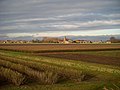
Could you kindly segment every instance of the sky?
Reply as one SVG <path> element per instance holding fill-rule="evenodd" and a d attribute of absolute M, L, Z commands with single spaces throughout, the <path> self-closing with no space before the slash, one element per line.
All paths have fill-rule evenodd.
<path fill-rule="evenodd" d="M 55 37 L 71 35 L 76 36 L 91 36 L 110 35 L 120 35 L 120 0 L 0 0 L 0 39 L 9 39 L 21 37 L 23 38 L 26 37 Z"/>

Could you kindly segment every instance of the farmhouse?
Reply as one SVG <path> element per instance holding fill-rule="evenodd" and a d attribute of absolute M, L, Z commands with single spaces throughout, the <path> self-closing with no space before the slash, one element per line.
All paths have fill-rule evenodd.
<path fill-rule="evenodd" d="M 75 43 L 79 43 L 84 44 L 93 43 L 89 40 L 75 40 Z"/>
<path fill-rule="evenodd" d="M 42 41 L 42 42 L 49 43 L 58 43 L 59 39 L 57 38 L 45 37 L 44 37 Z"/>
<path fill-rule="evenodd" d="M 105 43 L 101 40 L 97 41 L 93 41 L 92 43 L 94 44 L 98 44 Z"/>
<path fill-rule="evenodd" d="M 18 44 L 29 43 L 33 43 L 31 41 L 23 40 L 0 40 L 0 43 L 7 44 Z"/>
<path fill-rule="evenodd" d="M 62 40 L 58 40 L 58 44 L 59 43 L 63 44 L 64 42 L 64 40 L 60 39 Z"/>
<path fill-rule="evenodd" d="M 112 41 L 108 40 L 104 43 L 111 44 L 111 42 Z"/>
<path fill-rule="evenodd" d="M 0 40 L 0 43 L 6 43 L 6 41 L 4 40 Z"/>

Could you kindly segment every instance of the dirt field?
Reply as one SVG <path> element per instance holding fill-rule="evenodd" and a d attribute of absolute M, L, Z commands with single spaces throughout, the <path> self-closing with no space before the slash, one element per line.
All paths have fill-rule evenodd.
<path fill-rule="evenodd" d="M 96 55 L 82 54 L 74 54 L 70 53 L 58 52 L 55 52 L 51 53 L 40 53 L 35 55 L 37 55 L 50 57 L 61 58 L 71 60 L 78 60 L 86 62 L 89 62 L 102 64 L 113 65 L 120 66 L 120 58 L 118 57 L 114 57 L 102 56 L 98 56 L 96 53 Z"/>
<path fill-rule="evenodd" d="M 66 51 L 67 50 L 71 51 L 74 50 L 72 51 L 81 50 L 105 50 L 109 49 L 107 50 L 112 49 L 118 49 L 116 50 L 120 49 L 120 44 L 0 44 L 0 49 L 11 50 L 18 51 L 22 51 L 35 52 L 50 51 Z"/>
<path fill-rule="evenodd" d="M 82 44 L 84 45 L 78 44 L 0 44 L 0 49 L 6 50 L 21 51 L 33 52 L 36 55 L 51 57 L 59 58 L 74 60 L 78 60 L 86 62 L 99 63 L 101 64 L 114 65 L 120 66 L 120 57 L 116 57 L 102 56 L 96 55 L 98 54 L 92 55 L 88 54 L 84 54 L 78 53 L 80 54 L 74 53 L 65 53 L 66 51 L 70 51 L 74 52 L 82 50 L 80 51 L 95 51 L 93 50 L 99 51 L 116 50 L 120 50 L 120 44 Z M 44 50 L 44 54 L 43 52 Z"/>

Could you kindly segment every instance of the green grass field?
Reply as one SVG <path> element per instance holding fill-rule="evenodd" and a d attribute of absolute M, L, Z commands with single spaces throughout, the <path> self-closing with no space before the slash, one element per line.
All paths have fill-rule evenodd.
<path fill-rule="evenodd" d="M 0 50 L 0 90 L 120 90 L 120 66 L 110 65 L 106 65 L 97 63 L 87 62 L 75 60 L 70 60 L 52 57 L 48 57 L 36 55 L 33 54 L 35 53 L 29 53 L 13 51 Z M 89 51 L 75 52 L 67 52 L 65 53 L 80 54 L 93 55 L 111 57 L 115 57 L 120 58 L 120 51 L 118 50 L 114 50 L 110 51 Z"/>

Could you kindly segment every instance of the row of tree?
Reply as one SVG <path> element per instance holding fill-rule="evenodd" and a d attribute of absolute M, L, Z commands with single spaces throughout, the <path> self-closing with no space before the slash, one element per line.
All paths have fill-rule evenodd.
<path fill-rule="evenodd" d="M 120 39 L 116 39 L 115 37 L 111 37 L 110 39 L 111 43 L 120 43 Z"/>

